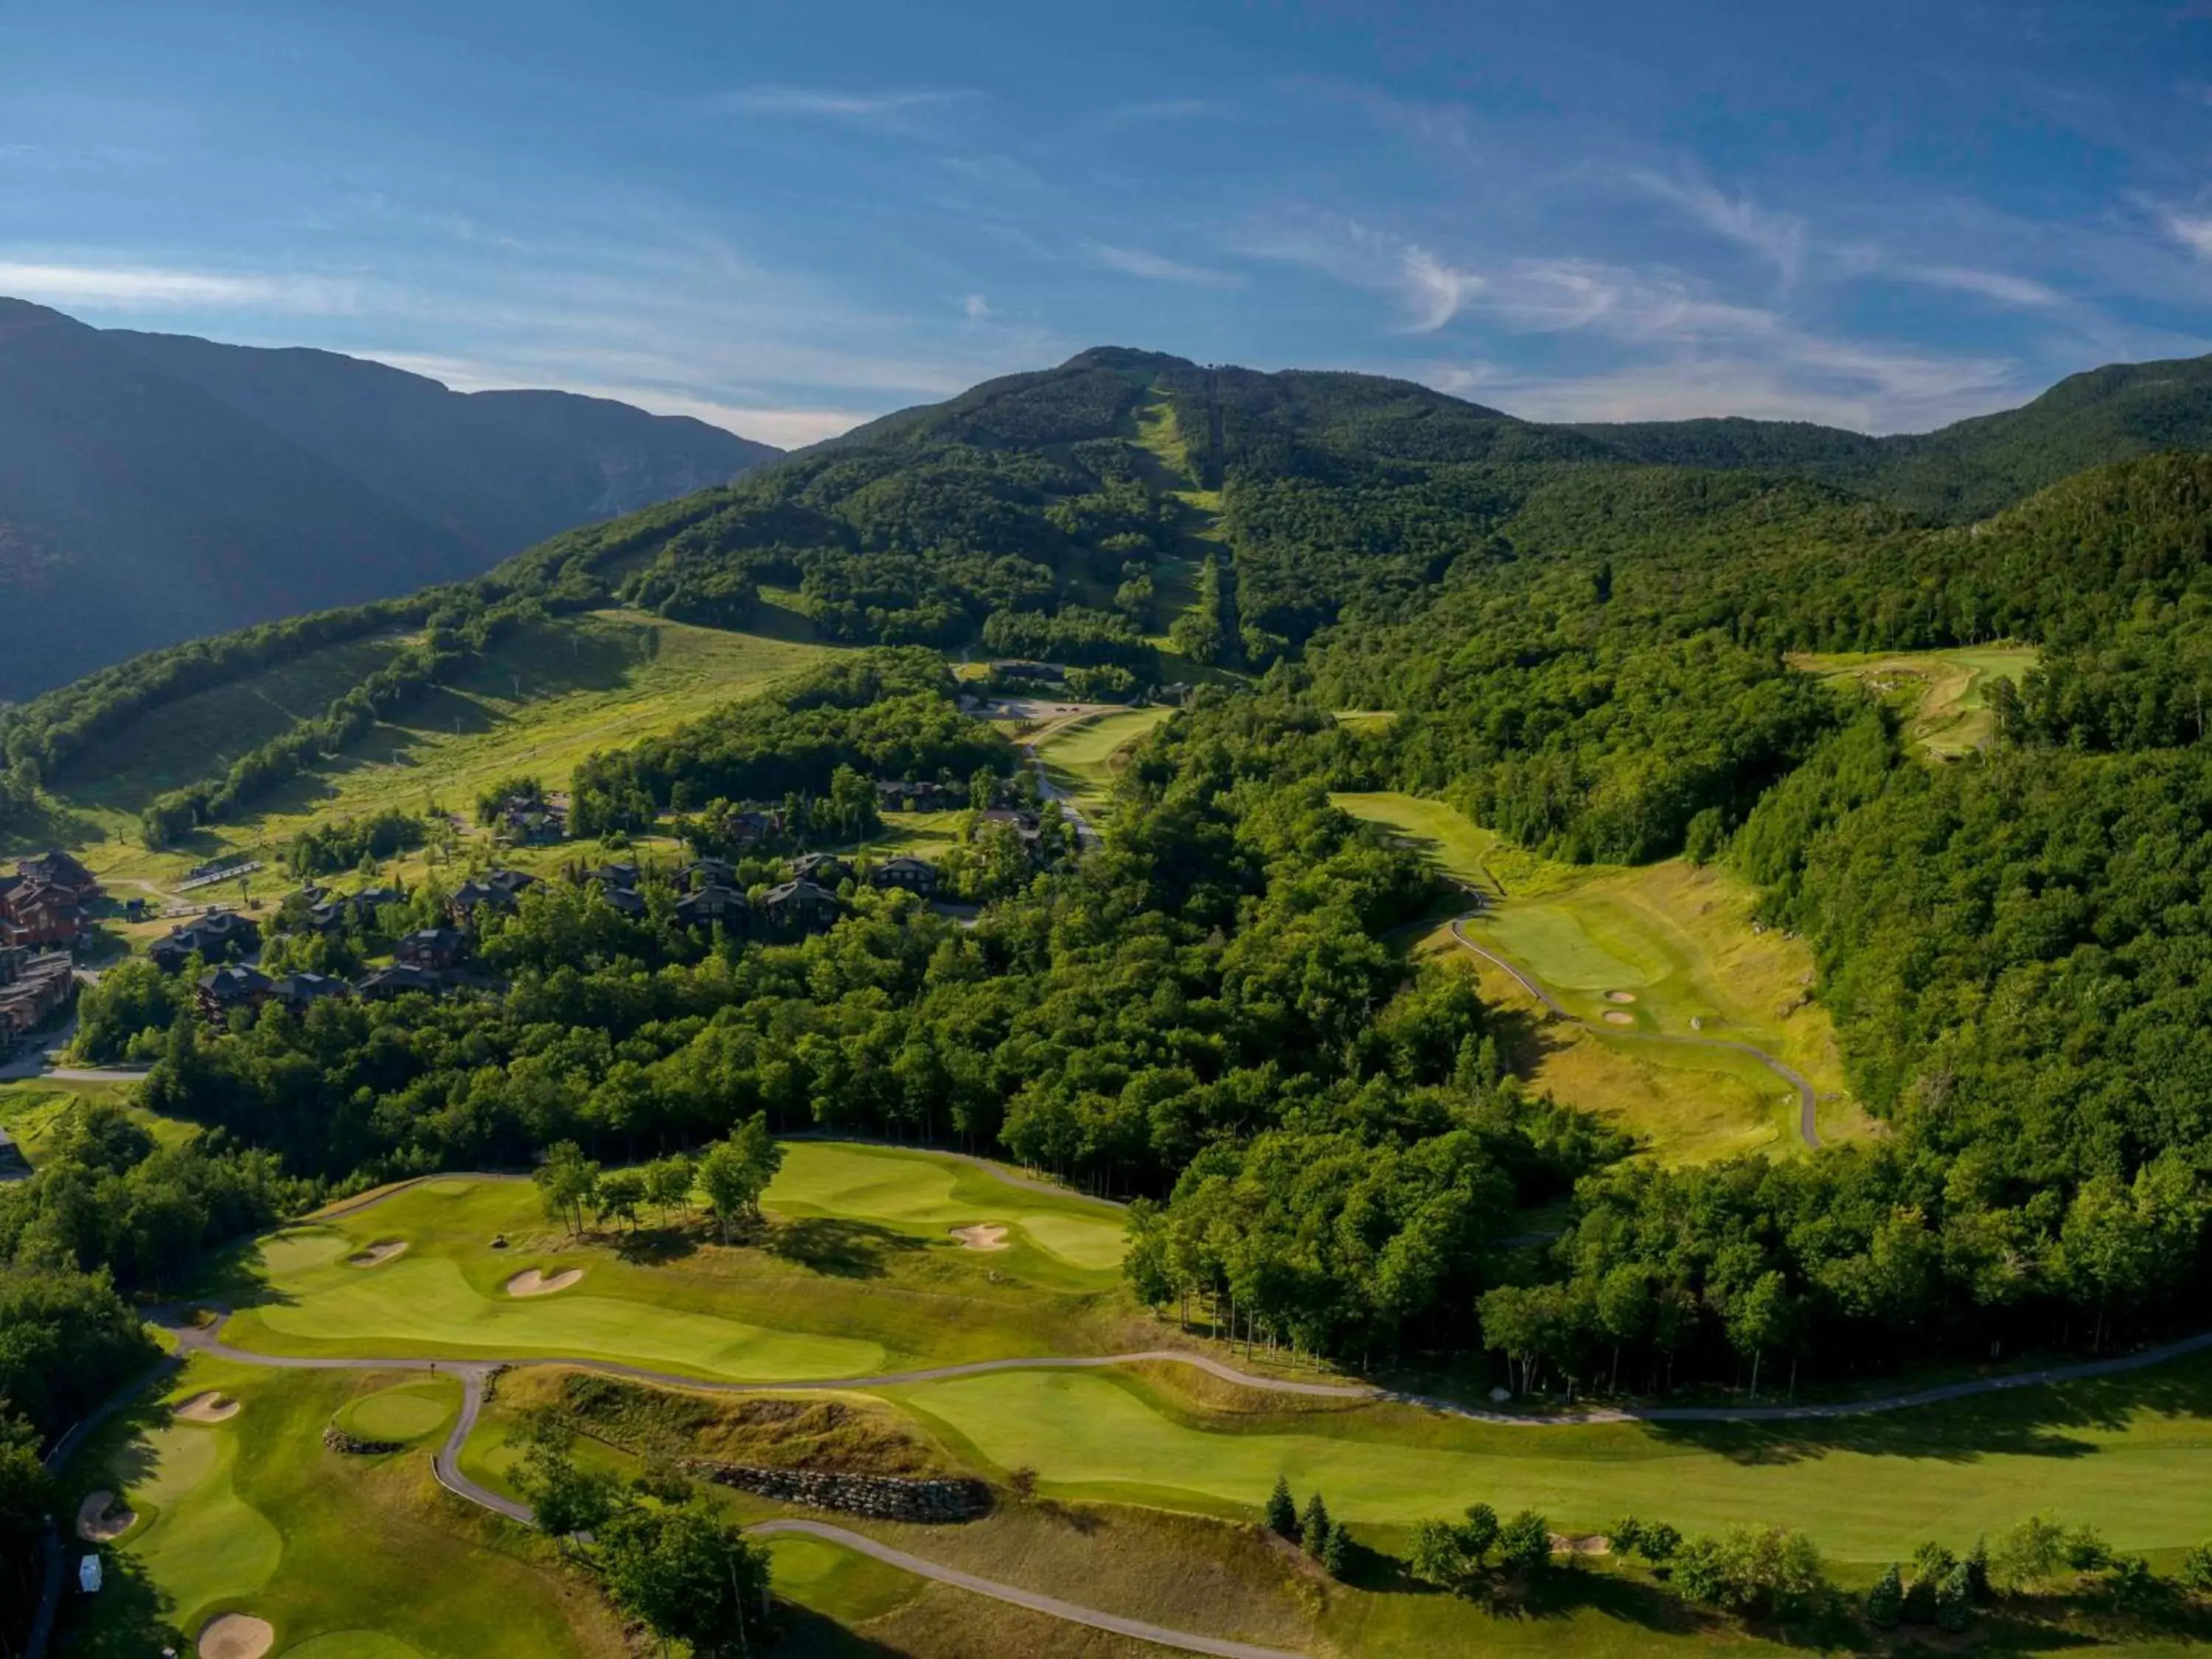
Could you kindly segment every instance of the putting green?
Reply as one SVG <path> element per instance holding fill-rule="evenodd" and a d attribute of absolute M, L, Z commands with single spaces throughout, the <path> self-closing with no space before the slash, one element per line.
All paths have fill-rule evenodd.
<path fill-rule="evenodd" d="M 703 1376 L 745 1380 L 792 1380 L 865 1375 L 881 1368 L 885 1351 L 877 1343 L 846 1338 L 774 1330 L 708 1315 L 601 1296 L 572 1294 L 547 1298 L 516 1298 L 475 1287 L 453 1260 L 409 1255 L 370 1274 L 331 1267 L 298 1276 L 288 1298 L 243 1311 L 233 1322 L 239 1346 L 253 1346 L 256 1331 L 332 1351 L 402 1357 L 422 1353 L 505 1358 L 528 1356 L 609 1359 Z"/>
<path fill-rule="evenodd" d="M 1838 1425 L 1780 1455 L 1771 1440 L 1759 1455 L 1721 1440 L 1716 1450 L 1634 1424 L 1529 1430 L 1423 1419 L 1394 1408 L 1262 1431 L 1198 1427 L 1151 1404 L 1139 1384 L 1088 1372 L 1032 1372 L 956 1379 L 892 1392 L 1002 1468 L 1034 1467 L 1049 1488 L 1066 1493 L 1214 1508 L 1256 1505 L 1279 1473 L 1299 1491 L 1322 1490 L 1334 1513 L 1360 1522 L 1403 1524 L 1483 1501 L 1504 1512 L 1533 1506 L 1565 1529 L 1601 1528 L 1623 1512 L 1667 1519 L 1687 1529 L 1783 1520 L 1807 1529 L 1828 1553 L 1856 1561 L 1902 1559 L 1929 1535 L 1966 1543 L 2044 1510 L 2099 1526 L 2118 1548 L 2142 1550 L 2191 1545 L 2212 1532 L 2212 1421 L 2148 1408 L 2075 1412 L 2063 1433 L 2021 1433 L 2030 1398 L 1972 1411 L 1951 1407 Z M 2033 1450 L 1976 1450 L 1972 1447 L 2025 1443 Z"/>
<path fill-rule="evenodd" d="M 340 1415 L 342 1427 L 363 1440 L 406 1443 L 432 1434 L 447 1422 L 451 1415 L 449 1387 L 433 1382 L 403 1383 L 365 1396 L 351 1403 Z"/>
<path fill-rule="evenodd" d="M 233 1480 L 239 1444 L 234 1430 L 179 1423 L 148 1434 L 143 1449 L 150 1473 L 130 1483 L 129 1499 L 154 1519 L 130 1539 L 126 1551 L 173 1601 L 178 1624 L 192 1631 L 220 1604 L 250 1597 L 269 1583 L 279 1569 L 284 1549 L 283 1535 L 270 1519 L 240 1496 Z"/>
<path fill-rule="evenodd" d="M 336 1455 L 321 1444 L 321 1429 L 353 1405 L 410 1392 L 435 1394 L 442 1419 L 458 1410 L 461 1390 L 456 1379 L 268 1370 L 192 1356 L 173 1397 L 215 1389 L 245 1403 L 240 1417 L 214 1427 L 115 1420 L 97 1432 L 70 1467 L 73 1482 L 119 1487 L 155 1512 L 149 1523 L 114 1548 L 130 1578 L 74 1611 L 77 1650 L 94 1659 L 133 1659 L 161 1650 L 160 1624 L 194 1632 L 214 1613 L 237 1609 L 268 1620 L 280 1632 L 278 1654 L 329 1659 L 571 1659 L 622 1651 L 612 1620 L 593 1598 L 576 1596 L 560 1574 L 483 1532 L 479 1521 L 434 1499 L 426 1465 Z"/>
<path fill-rule="evenodd" d="M 1126 1235 L 1118 1222 L 1061 1215 L 1026 1213 L 1016 1217 L 1014 1224 L 1024 1231 L 1039 1248 L 1077 1267 L 1109 1271 L 1119 1267 L 1126 1249 Z"/>
<path fill-rule="evenodd" d="M 1618 930 L 1602 941 L 1593 930 L 1589 918 L 1564 902 L 1508 901 L 1498 912 L 1470 927 L 1470 936 L 1497 949 L 1547 986 L 1595 992 L 1649 986 L 1666 975 L 1671 967 L 1657 950 L 1638 948 L 1643 941 Z"/>
<path fill-rule="evenodd" d="M 1070 1267 L 1104 1274 L 1117 1269 L 1125 1249 L 1122 1224 L 1116 1209 L 1079 1198 L 1018 1188 L 958 1161 L 923 1153 L 842 1143 L 788 1142 L 785 1163 L 763 1201 L 775 1213 L 795 1217 L 830 1216 L 875 1222 L 941 1238 L 950 1227 L 981 1222 L 1008 1221 L 1043 1252 Z"/>

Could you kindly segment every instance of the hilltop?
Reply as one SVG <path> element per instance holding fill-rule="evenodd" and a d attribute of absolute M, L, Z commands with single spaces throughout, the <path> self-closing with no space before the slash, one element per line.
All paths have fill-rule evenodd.
<path fill-rule="evenodd" d="M 0 698 L 25 696 L 151 647 L 296 613 L 385 598 L 480 574 L 501 557 L 581 521 L 620 514 L 728 478 L 781 453 L 689 418 L 654 416 L 619 403 L 548 392 L 454 392 L 420 375 L 322 350 L 246 349 L 187 337 L 95 330 L 47 307 L 0 299 L 0 612 L 9 619 L 5 650 L 0 650 Z"/>

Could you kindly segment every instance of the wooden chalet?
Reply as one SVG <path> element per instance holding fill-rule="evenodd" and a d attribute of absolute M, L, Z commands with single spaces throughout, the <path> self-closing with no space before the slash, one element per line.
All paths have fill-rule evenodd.
<path fill-rule="evenodd" d="M 850 864 L 837 854 L 824 853 L 811 853 L 796 856 L 789 861 L 788 871 L 792 879 L 812 882 L 825 887 L 832 887 L 849 878 L 852 872 Z"/>
<path fill-rule="evenodd" d="M 448 900 L 448 910 L 456 925 L 466 925 L 483 909 L 509 913 L 516 907 L 520 893 L 536 884 L 537 878 L 519 871 L 497 871 L 483 878 L 465 882 Z"/>
<path fill-rule="evenodd" d="M 252 920 L 234 912 L 212 912 L 181 925 L 150 947 L 149 957 L 166 972 L 178 972 L 195 952 L 207 962 L 224 962 L 250 954 L 260 943 L 260 928 Z"/>
<path fill-rule="evenodd" d="M 39 1027 L 70 1001 L 76 990 L 76 981 L 70 956 L 64 951 L 39 951 L 26 946 L 0 946 L 0 1053 Z"/>
<path fill-rule="evenodd" d="M 733 886 L 709 883 L 677 900 L 674 916 L 685 927 L 700 928 L 719 925 L 732 932 L 746 927 L 751 918 L 751 908 L 745 896 Z"/>
<path fill-rule="evenodd" d="M 444 981 L 439 973 L 407 963 L 400 963 L 369 974 L 355 988 L 356 994 L 365 1001 L 389 1000 L 405 994 L 419 993 L 434 997 L 441 994 Z"/>
<path fill-rule="evenodd" d="M 210 1021 L 221 1023 L 234 1008 L 258 1009 L 274 997 L 274 981 L 257 969 L 237 963 L 210 969 L 199 978 L 196 995 L 201 1014 Z"/>
<path fill-rule="evenodd" d="M 396 962 L 432 972 L 444 972 L 458 966 L 466 955 L 467 939 L 464 933 L 447 927 L 420 929 L 399 938 L 393 945 Z"/>
<path fill-rule="evenodd" d="M 926 860 L 902 854 L 874 866 L 867 873 L 868 883 L 879 889 L 900 888 L 927 897 L 934 896 L 940 884 L 940 874 L 935 866 Z"/>
<path fill-rule="evenodd" d="M 836 895 L 813 881 L 800 877 L 771 889 L 761 898 L 760 915 L 766 926 L 775 933 L 791 937 L 828 930 L 842 915 L 842 906 Z"/>

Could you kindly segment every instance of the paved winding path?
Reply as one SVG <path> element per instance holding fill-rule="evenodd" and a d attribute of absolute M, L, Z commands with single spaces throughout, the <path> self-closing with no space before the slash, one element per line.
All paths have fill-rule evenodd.
<path fill-rule="evenodd" d="M 1547 988 L 1518 966 L 1467 937 L 1463 925 L 1480 913 L 1470 912 L 1454 918 L 1449 926 L 1454 939 L 1463 947 L 1507 974 L 1555 1017 L 1601 1036 L 1625 1036 L 1644 1042 L 1727 1050 L 1742 1054 L 1758 1061 L 1791 1086 L 1799 1097 L 1799 1132 L 1808 1147 L 1817 1148 L 1822 1145 L 1816 1121 L 1816 1092 L 1809 1081 L 1780 1060 L 1752 1044 L 1730 1039 L 1639 1031 L 1601 1024 L 1572 1014 Z"/>

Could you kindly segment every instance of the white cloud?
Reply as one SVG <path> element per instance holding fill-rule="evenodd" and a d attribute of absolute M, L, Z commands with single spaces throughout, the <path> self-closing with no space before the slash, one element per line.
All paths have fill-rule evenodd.
<path fill-rule="evenodd" d="M 1413 312 L 1408 327 L 1415 332 L 1431 332 L 1447 325 L 1486 284 L 1482 276 L 1452 267 L 1423 247 L 1409 244 L 1403 252 L 1401 266 L 1405 292 Z"/>
<path fill-rule="evenodd" d="M 2003 272 L 1967 267 L 1912 265 L 1897 268 L 1892 274 L 1902 279 L 1938 288 L 1978 295 L 2000 303 L 2022 308 L 2047 308 L 2064 304 L 2064 296 L 2045 284 Z"/>
<path fill-rule="evenodd" d="M 1222 288 L 1241 286 L 1243 280 L 1231 272 L 1188 264 L 1144 250 L 1098 243 L 1088 244 L 1088 252 L 1098 264 L 1126 275 L 1146 280 L 1168 282 L 1191 286 Z"/>
<path fill-rule="evenodd" d="M 305 276 L 235 274 L 139 266 L 0 261 L 0 294 L 66 307 L 73 306 L 120 313 L 185 308 L 256 308 L 301 313 L 336 314 L 356 311 L 362 306 L 360 284 L 346 280 Z"/>
<path fill-rule="evenodd" d="M 869 121 L 903 116 L 917 110 L 953 103 L 976 95 L 968 89 L 916 89 L 870 93 L 781 85 L 763 85 L 738 90 L 720 100 L 721 107 L 737 112 Z"/>
<path fill-rule="evenodd" d="M 964 314 L 972 322 L 979 322 L 988 318 L 992 311 L 985 295 L 971 292 L 966 295 L 963 303 Z"/>
<path fill-rule="evenodd" d="M 1498 405 L 1523 418 L 1576 422 L 1681 419 L 1723 416 L 1808 421 L 1866 432 L 1921 431 L 2013 403 L 2039 389 L 2008 358 L 1941 356 L 1897 345 L 1838 340 L 1778 325 L 1759 341 L 1717 337 L 1676 340 L 1637 360 L 1589 374 L 1553 374 L 1510 368 L 1486 362 L 1431 364 L 1419 378 L 1442 391 Z"/>
<path fill-rule="evenodd" d="M 1806 251 L 1807 225 L 1800 216 L 1764 210 L 1745 198 L 1730 198 L 1703 180 L 1677 181 L 1648 171 L 1631 175 L 1638 185 L 1680 207 L 1715 234 L 1753 252 L 1773 264 L 1785 283 L 1795 282 L 1802 266 Z"/>
<path fill-rule="evenodd" d="M 2166 216 L 2166 228 L 2171 235 L 2202 259 L 2212 263 L 2212 216 L 2202 216 L 2171 212 Z"/>

